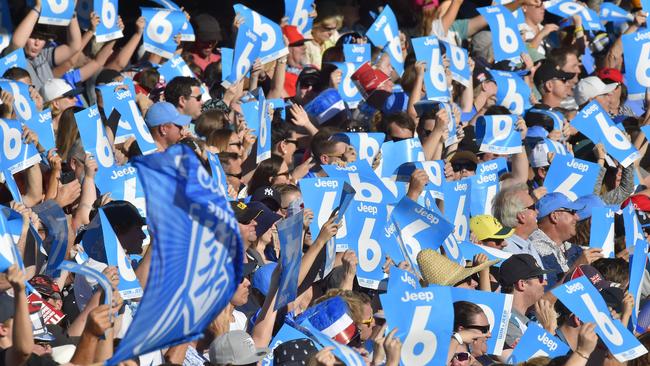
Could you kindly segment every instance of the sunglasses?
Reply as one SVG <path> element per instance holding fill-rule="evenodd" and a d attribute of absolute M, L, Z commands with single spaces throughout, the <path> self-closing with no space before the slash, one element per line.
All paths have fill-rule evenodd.
<path fill-rule="evenodd" d="M 452 163 L 452 168 L 454 172 L 459 172 L 463 170 L 472 171 L 476 171 L 476 164 L 475 164 L 471 162 L 462 162 L 460 163 Z"/>
<path fill-rule="evenodd" d="M 298 140 L 287 139 L 283 140 L 288 143 L 291 143 L 295 145 L 298 145 Z"/>
<path fill-rule="evenodd" d="M 490 326 L 488 325 L 468 325 L 464 328 L 480 330 L 479 331 L 482 333 L 488 333 L 490 329 Z"/>
<path fill-rule="evenodd" d="M 202 95 L 189 95 L 191 96 L 187 97 L 188 99 L 191 98 L 195 98 L 197 102 L 200 102 L 202 98 Z"/>
<path fill-rule="evenodd" d="M 572 215 L 576 214 L 577 211 L 576 210 L 568 209 L 557 209 L 559 210 L 555 210 L 555 212 L 564 212 L 568 213 Z"/>
<path fill-rule="evenodd" d="M 455 359 L 462 362 L 463 361 L 468 361 L 470 358 L 470 353 L 468 352 L 459 352 L 454 355 L 454 359 Z"/>
<path fill-rule="evenodd" d="M 536 204 L 534 203 L 529 206 L 525 207 L 522 211 L 529 210 L 535 211 L 536 209 Z"/>
<path fill-rule="evenodd" d="M 527 278 L 527 280 L 536 279 L 540 282 L 538 283 L 543 283 L 544 281 L 544 275 L 537 275 L 539 276 L 535 276 L 533 277 Z"/>
<path fill-rule="evenodd" d="M 371 325 L 374 320 L 374 317 L 372 316 L 370 316 L 370 318 L 366 320 L 361 321 L 361 324 L 368 326 L 372 326 Z"/>
<path fill-rule="evenodd" d="M 243 175 L 242 173 L 234 174 L 230 173 L 226 173 L 226 176 L 235 177 L 233 178 L 241 179 Z"/>

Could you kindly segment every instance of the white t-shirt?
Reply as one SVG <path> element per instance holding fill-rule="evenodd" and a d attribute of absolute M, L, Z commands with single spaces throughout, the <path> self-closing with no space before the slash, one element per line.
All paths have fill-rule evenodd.
<path fill-rule="evenodd" d="M 234 321 L 230 323 L 230 331 L 239 330 L 246 331 L 247 318 L 245 314 L 244 313 L 234 309 L 233 313 Z"/>

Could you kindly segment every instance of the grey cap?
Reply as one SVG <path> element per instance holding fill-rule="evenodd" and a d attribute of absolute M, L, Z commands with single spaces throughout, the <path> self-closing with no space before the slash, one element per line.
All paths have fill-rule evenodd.
<path fill-rule="evenodd" d="M 210 345 L 209 354 L 211 364 L 221 364 L 246 365 L 260 361 L 270 352 L 270 348 L 256 348 L 253 340 L 249 334 L 240 330 L 235 330 L 224 334 L 215 339 Z"/>

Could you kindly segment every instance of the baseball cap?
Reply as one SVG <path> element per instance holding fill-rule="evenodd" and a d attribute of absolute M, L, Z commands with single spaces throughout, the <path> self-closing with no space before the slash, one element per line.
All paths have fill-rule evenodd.
<path fill-rule="evenodd" d="M 255 227 L 257 236 L 260 237 L 270 229 L 274 223 L 281 219 L 282 217 L 276 213 L 270 210 L 264 203 L 258 202 L 253 201 L 248 203 L 248 207 L 255 211 L 260 212 L 255 219 L 257 226 Z"/>
<path fill-rule="evenodd" d="M 267 206 L 271 211 L 278 211 L 281 207 L 281 196 L 279 192 L 272 187 L 268 186 L 264 186 L 255 190 L 250 200 L 260 202 Z"/>
<path fill-rule="evenodd" d="M 297 80 L 297 84 L 304 86 L 314 86 L 319 85 L 321 76 L 320 71 L 314 67 L 308 66 L 304 67 L 298 76 Z"/>
<path fill-rule="evenodd" d="M 82 93 L 82 88 L 72 88 L 64 79 L 54 78 L 56 79 L 51 79 L 45 82 L 40 91 L 43 98 L 46 103 L 62 97 L 72 97 L 78 95 Z"/>
<path fill-rule="evenodd" d="M 273 272 L 278 264 L 274 262 L 271 262 L 259 268 L 253 273 L 252 280 L 252 287 L 258 290 L 265 296 L 267 295 L 269 290 Z"/>
<path fill-rule="evenodd" d="M 149 108 L 144 118 L 147 125 L 150 128 L 156 127 L 168 123 L 172 123 L 178 126 L 187 126 L 191 121 L 191 116 L 180 114 L 174 105 L 168 102 L 157 102 Z"/>
<path fill-rule="evenodd" d="M 235 201 L 231 201 L 230 203 L 233 211 L 238 222 L 243 224 L 247 224 L 254 219 L 255 219 L 262 213 L 262 209 L 257 209 L 251 208 L 243 202 Z"/>
<path fill-rule="evenodd" d="M 643 194 L 637 194 L 629 197 L 621 204 L 621 208 L 625 208 L 627 206 L 632 203 L 635 209 L 641 211 L 650 212 L 650 196 Z"/>
<path fill-rule="evenodd" d="M 589 100 L 598 96 L 610 93 L 615 90 L 618 85 L 618 83 L 605 84 L 601 79 L 596 76 L 591 76 L 583 79 L 579 81 L 574 90 L 574 95 L 577 105 L 580 106 L 590 101 Z"/>
<path fill-rule="evenodd" d="M 301 366 L 308 365 L 311 357 L 318 352 L 318 350 L 310 339 L 306 338 L 301 338 L 282 343 L 273 350 L 273 365 L 280 366 Z"/>
<path fill-rule="evenodd" d="M 470 229 L 480 241 L 487 239 L 504 239 L 510 237 L 514 233 L 514 229 L 504 226 L 494 217 L 490 215 L 478 215 L 470 218 Z"/>
<path fill-rule="evenodd" d="M 565 280 L 565 282 L 576 279 L 582 276 L 587 277 L 594 286 L 600 291 L 610 287 L 612 282 L 606 280 L 604 277 L 597 269 L 590 265 L 580 265 L 573 270 L 570 275 Z"/>
<path fill-rule="evenodd" d="M 221 36 L 220 24 L 214 17 L 208 14 L 203 13 L 192 17 L 192 21 L 195 35 L 197 40 L 205 42 L 214 41 L 220 41 L 222 37 Z"/>
<path fill-rule="evenodd" d="M 539 67 L 535 73 L 534 77 L 534 81 L 536 86 L 540 85 L 550 80 L 555 79 L 563 80 L 565 81 L 571 79 L 575 76 L 575 73 L 571 73 L 565 72 L 561 70 L 560 66 L 549 60 L 544 60 Z"/>
<path fill-rule="evenodd" d="M 609 80 L 613 82 L 620 83 L 624 82 L 623 81 L 623 76 L 619 69 L 612 68 L 604 68 L 597 71 L 596 74 L 600 79 L 604 81 Z"/>
<path fill-rule="evenodd" d="M 553 272 L 550 270 L 545 270 L 541 268 L 533 256 L 529 254 L 514 254 L 503 262 L 502 263 L 499 270 L 499 277 L 501 284 L 507 286 L 512 285 L 518 281 L 518 280 L 527 279 Z"/>
<path fill-rule="evenodd" d="M 305 39 L 301 33 L 296 26 L 292 25 L 285 25 L 282 29 L 282 33 L 288 39 L 289 43 L 289 47 L 295 47 L 303 45 L 306 41 L 311 41 L 311 39 Z"/>
<path fill-rule="evenodd" d="M 260 348 L 256 348 L 252 337 L 244 331 L 240 330 L 235 330 L 226 333 L 216 338 L 210 345 L 209 351 L 210 363 L 215 364 L 247 365 L 255 363 L 263 359 L 270 351 L 268 347 Z"/>
<path fill-rule="evenodd" d="M 558 192 L 553 192 L 547 194 L 540 199 L 536 205 L 538 212 L 538 218 L 542 218 L 557 210 L 562 209 L 566 209 L 578 211 L 582 209 L 583 205 L 570 201 L 567 196 L 562 193 Z"/>
<path fill-rule="evenodd" d="M 577 214 L 579 221 L 587 219 L 592 216 L 592 209 L 598 207 L 605 207 L 605 204 L 601 198 L 597 195 L 593 194 L 590 194 L 585 196 L 579 197 L 575 202 L 576 204 L 584 206 L 582 209 L 578 210 Z"/>

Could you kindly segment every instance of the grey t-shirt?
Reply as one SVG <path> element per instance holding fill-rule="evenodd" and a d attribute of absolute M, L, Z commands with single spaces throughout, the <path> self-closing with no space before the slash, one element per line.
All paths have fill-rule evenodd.
<path fill-rule="evenodd" d="M 43 49 L 34 59 L 27 59 L 27 69 L 32 79 L 32 83 L 39 92 L 45 82 L 54 78 L 52 68 L 55 66 L 54 61 L 54 53 L 55 47 L 51 46 Z"/>

